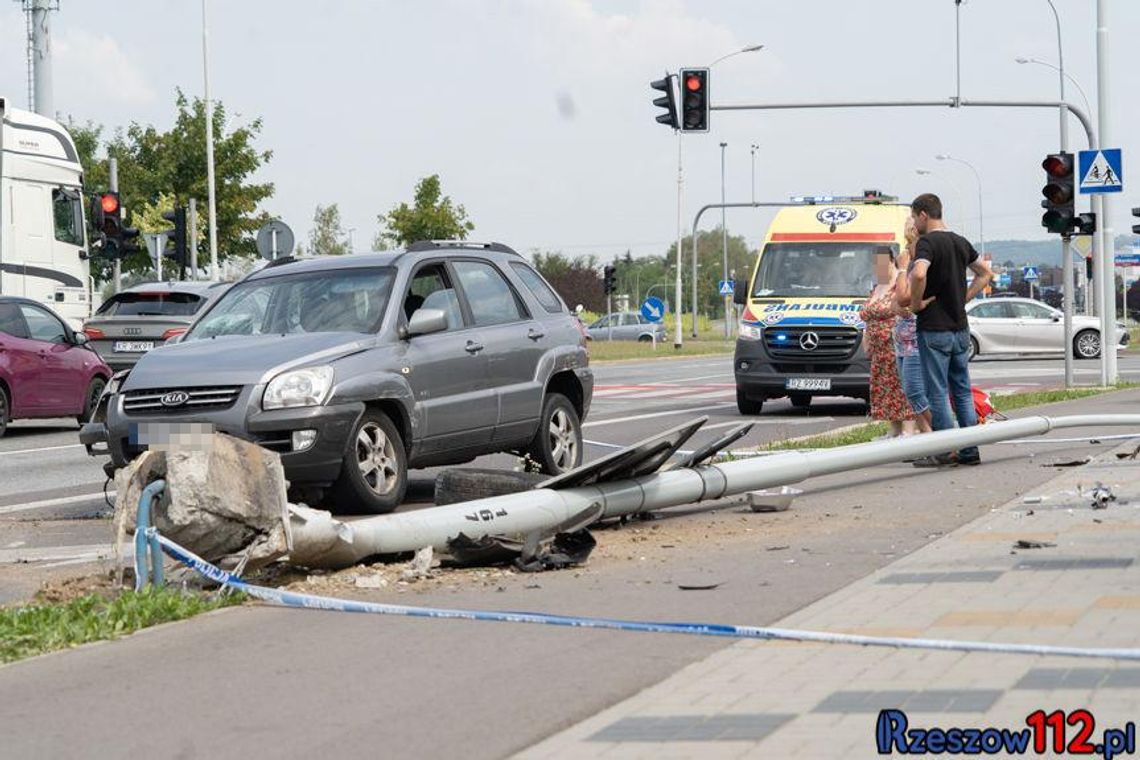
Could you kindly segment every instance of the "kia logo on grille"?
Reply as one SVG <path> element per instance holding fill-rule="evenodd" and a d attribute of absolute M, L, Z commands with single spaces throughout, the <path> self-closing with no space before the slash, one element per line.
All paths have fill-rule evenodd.
<path fill-rule="evenodd" d="M 819 346 L 820 340 L 819 335 L 815 332 L 808 331 L 802 334 L 799 339 L 799 344 L 802 349 L 806 351 L 813 351 Z"/>
<path fill-rule="evenodd" d="M 184 391 L 173 391 L 165 394 L 160 398 L 160 402 L 165 406 L 170 407 L 175 407 L 184 405 L 190 398 L 189 394 Z"/>

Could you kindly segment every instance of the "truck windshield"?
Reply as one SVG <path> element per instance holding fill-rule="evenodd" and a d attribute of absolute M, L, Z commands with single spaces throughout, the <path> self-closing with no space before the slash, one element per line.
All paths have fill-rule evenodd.
<path fill-rule="evenodd" d="M 267 277 L 244 281 L 231 288 L 191 329 L 183 341 L 234 335 L 284 334 L 330 332 L 374 333 L 380 328 L 395 272 L 389 268 L 359 268 Z"/>
<path fill-rule="evenodd" d="M 875 286 L 874 254 L 879 251 L 897 251 L 897 246 L 890 245 L 827 241 L 802 243 L 770 243 L 764 248 L 752 290 L 752 297 L 866 297 Z"/>

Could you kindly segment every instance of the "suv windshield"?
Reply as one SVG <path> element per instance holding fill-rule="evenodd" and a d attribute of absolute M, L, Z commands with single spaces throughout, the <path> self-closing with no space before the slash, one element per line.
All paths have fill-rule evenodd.
<path fill-rule="evenodd" d="M 231 288 L 185 337 L 184 341 L 230 335 L 243 335 L 340 332 L 374 333 L 379 329 L 389 297 L 394 274 L 390 267 L 328 270 L 304 274 L 275 276 L 244 281 Z"/>
<path fill-rule="evenodd" d="M 99 316 L 192 316 L 206 300 L 200 296 L 192 293 L 167 292 L 131 292 L 116 294 L 102 304 L 95 314 Z"/>
<path fill-rule="evenodd" d="M 880 250 L 897 251 L 897 246 L 889 246 L 836 241 L 832 242 L 788 243 L 771 243 L 765 246 L 753 287 L 752 297 L 865 297 L 875 286 L 874 254 Z"/>

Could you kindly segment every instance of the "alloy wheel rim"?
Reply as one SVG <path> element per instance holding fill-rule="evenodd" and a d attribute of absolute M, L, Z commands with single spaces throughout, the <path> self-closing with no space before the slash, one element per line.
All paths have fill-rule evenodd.
<path fill-rule="evenodd" d="M 1087 358 L 1095 356 L 1099 350 L 1099 337 L 1092 334 L 1087 334 L 1080 337 L 1078 341 L 1078 351 L 1083 357 Z"/>
<path fill-rule="evenodd" d="M 360 429 L 356 442 L 357 461 L 361 476 L 368 488 L 378 495 L 387 495 L 397 487 L 399 477 L 394 448 L 391 441 L 377 423 L 369 422 Z"/>
<path fill-rule="evenodd" d="M 551 458 L 553 462 L 560 470 L 565 471 L 575 466 L 578 447 L 577 437 L 571 419 L 565 410 L 557 408 L 550 418 L 549 431 L 551 449 Z"/>
<path fill-rule="evenodd" d="M 100 383 L 93 383 L 91 394 L 88 400 L 88 408 L 92 413 L 94 412 L 102 393 L 104 386 Z"/>

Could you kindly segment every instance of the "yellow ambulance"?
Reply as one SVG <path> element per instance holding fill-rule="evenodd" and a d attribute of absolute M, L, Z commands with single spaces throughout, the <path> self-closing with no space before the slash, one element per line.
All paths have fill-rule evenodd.
<path fill-rule="evenodd" d="M 780 209 L 769 227 L 748 282 L 738 282 L 734 300 L 744 306 L 733 360 L 738 408 L 743 415 L 759 414 L 765 400 L 789 397 L 794 407 L 807 408 L 814 396 L 842 396 L 869 400 L 869 363 L 861 345 L 864 325 L 858 311 L 876 284 L 874 254 L 888 250 L 897 254 L 904 245 L 904 226 L 910 208 L 871 189 L 856 197 L 813 196 L 793 198 L 791 204 Z"/>

